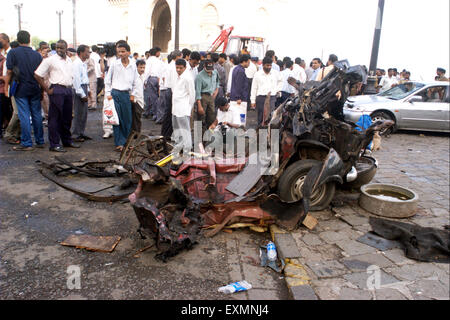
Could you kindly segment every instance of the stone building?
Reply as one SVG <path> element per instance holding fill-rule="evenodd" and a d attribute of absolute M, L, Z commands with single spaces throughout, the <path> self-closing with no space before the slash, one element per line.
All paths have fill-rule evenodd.
<path fill-rule="evenodd" d="M 222 28 L 234 27 L 233 35 L 256 36 L 265 38 L 269 45 L 272 35 L 272 28 L 281 15 L 283 8 L 289 0 L 179 0 L 179 49 L 186 47 L 196 50 L 206 50 L 218 36 Z M 175 48 L 176 4 L 177 0 L 108 0 L 114 18 L 107 21 L 114 23 L 110 28 L 115 30 L 117 39 L 127 39 L 133 50 L 142 54 L 152 47 L 157 46 L 161 48 L 163 52 L 170 52 Z"/>

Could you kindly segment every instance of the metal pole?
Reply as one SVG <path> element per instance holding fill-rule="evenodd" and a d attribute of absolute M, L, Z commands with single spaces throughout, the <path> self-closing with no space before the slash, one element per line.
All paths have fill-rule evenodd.
<path fill-rule="evenodd" d="M 180 14 L 179 9 L 179 0 L 176 0 L 176 17 L 175 36 L 175 50 L 179 50 L 179 15 Z"/>
<path fill-rule="evenodd" d="M 75 48 L 77 47 L 76 30 L 76 0 L 72 0 L 73 8 L 73 47 Z"/>
<path fill-rule="evenodd" d="M 381 33 L 383 16 L 384 6 L 385 0 L 379 0 L 378 4 L 377 13 L 376 23 L 374 35 L 373 42 L 371 57 L 369 69 L 369 76 L 367 80 L 367 84 L 364 93 L 367 94 L 376 94 L 375 82 L 376 84 L 376 75 L 377 63 Z"/>
<path fill-rule="evenodd" d="M 58 14 L 59 18 L 59 39 L 62 39 L 62 35 L 61 20 L 61 15 L 63 14 L 63 10 L 55 12 Z"/>
<path fill-rule="evenodd" d="M 18 11 L 18 21 L 19 31 L 22 30 L 21 25 L 21 9 L 23 6 L 23 4 L 21 3 L 17 4 L 16 3 L 15 7 Z"/>

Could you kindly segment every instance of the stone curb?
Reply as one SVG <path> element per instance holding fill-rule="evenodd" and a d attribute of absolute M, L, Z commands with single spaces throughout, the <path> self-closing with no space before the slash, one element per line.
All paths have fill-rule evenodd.
<path fill-rule="evenodd" d="M 310 284 L 311 280 L 305 268 L 300 262 L 300 253 L 294 239 L 291 234 L 278 228 L 276 225 L 271 225 L 270 230 L 272 239 L 276 245 L 279 258 L 285 263 L 284 274 L 287 287 L 293 300 L 318 300 L 316 295 Z"/>

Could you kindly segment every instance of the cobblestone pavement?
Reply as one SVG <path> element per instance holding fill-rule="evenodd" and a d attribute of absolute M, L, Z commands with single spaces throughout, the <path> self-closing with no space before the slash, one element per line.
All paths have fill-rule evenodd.
<path fill-rule="evenodd" d="M 389 247 L 380 250 L 357 241 L 357 239 L 371 230 L 368 219 L 372 214 L 359 207 L 357 200 L 358 194 L 352 194 L 345 206 L 312 213 L 319 222 L 313 232 L 303 227 L 291 233 L 299 252 L 299 262 L 305 269 L 310 279 L 308 283 L 315 294 L 301 292 L 297 294 L 291 289 L 295 299 L 353 299 L 357 300 L 374 299 L 378 300 L 405 299 L 449 299 L 449 265 L 445 264 L 420 262 L 406 258 L 402 249 Z M 373 154 L 379 162 L 379 168 L 373 182 L 396 184 L 414 190 L 419 196 L 418 213 L 411 218 L 400 220 L 422 226 L 440 228 L 449 224 L 449 136 L 442 134 L 408 132 L 395 133 L 382 141 L 382 149 Z M 372 291 L 367 289 L 367 281 L 374 272 L 366 269 L 372 265 L 380 267 L 381 281 L 381 288 Z"/>

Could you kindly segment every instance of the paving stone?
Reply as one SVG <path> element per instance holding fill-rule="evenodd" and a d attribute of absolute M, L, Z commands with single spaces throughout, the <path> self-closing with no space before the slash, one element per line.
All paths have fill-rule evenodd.
<path fill-rule="evenodd" d="M 306 246 L 304 247 L 299 247 L 300 257 L 302 261 L 312 262 L 313 261 L 320 261 L 325 260 L 321 253 L 316 250 L 315 250 L 308 248 Z"/>
<path fill-rule="evenodd" d="M 260 289 L 252 289 L 248 291 L 248 294 L 249 300 L 279 300 L 280 298 L 277 291 L 276 290 Z"/>
<path fill-rule="evenodd" d="M 355 273 L 344 275 L 344 278 L 356 286 L 361 289 L 368 289 L 367 284 L 368 279 L 369 281 L 369 277 L 373 277 L 374 273 L 370 273 L 362 272 L 360 273 Z M 399 282 L 399 280 L 392 276 L 382 270 L 380 270 L 380 286 L 391 284 Z"/>
<path fill-rule="evenodd" d="M 429 218 L 413 219 L 413 222 L 423 227 L 429 227 L 441 229 L 446 225 L 449 225 L 449 217 L 437 217 L 433 218 Z"/>
<path fill-rule="evenodd" d="M 241 269 L 240 264 L 229 264 L 229 271 L 230 283 L 241 281 L 243 277 L 241 271 Z"/>
<path fill-rule="evenodd" d="M 348 224 L 339 220 L 335 218 L 327 221 L 323 221 L 318 224 L 316 228 L 316 231 L 320 232 L 321 231 L 327 231 L 331 230 L 334 231 L 341 230 L 346 228 L 350 228 L 352 227 Z"/>
<path fill-rule="evenodd" d="M 332 260 L 338 260 L 344 257 L 343 253 L 342 255 L 342 250 L 334 244 L 324 244 L 319 246 L 315 247 L 315 251 L 320 253 L 321 256 L 323 261 Z"/>
<path fill-rule="evenodd" d="M 381 289 L 377 289 L 374 291 L 376 296 L 376 300 L 407 300 L 407 298 L 397 290 L 395 289 L 387 288 L 383 288 Z"/>
<path fill-rule="evenodd" d="M 290 292 L 294 300 L 318 300 L 318 299 L 314 291 L 311 286 L 307 285 L 303 285 L 299 286 L 294 286 L 290 287 Z"/>
<path fill-rule="evenodd" d="M 389 250 L 382 252 L 388 259 L 399 265 L 409 264 L 416 263 L 416 261 L 408 258 L 406 257 L 404 249 L 391 249 L 393 250 Z"/>
<path fill-rule="evenodd" d="M 379 236 L 373 233 L 369 232 L 362 236 L 355 240 L 357 240 L 357 241 L 378 249 L 384 251 L 389 250 L 395 248 L 402 248 L 401 242 L 386 239 Z"/>
<path fill-rule="evenodd" d="M 309 233 L 304 235 L 301 240 L 307 245 L 311 246 L 315 246 L 323 244 L 323 243 L 319 237 L 320 236 L 318 236 L 314 234 Z"/>
<path fill-rule="evenodd" d="M 372 227 L 369 225 L 358 225 L 360 226 L 355 226 L 354 229 L 361 232 L 366 233 L 372 230 Z"/>
<path fill-rule="evenodd" d="M 359 255 L 368 253 L 372 253 L 376 252 L 376 249 L 374 248 L 358 242 L 354 240 L 342 240 L 336 242 L 336 245 L 346 252 L 348 254 L 351 256 L 355 255 Z"/>
<path fill-rule="evenodd" d="M 288 233 L 284 234 L 279 233 L 275 233 L 275 242 L 277 249 L 279 257 L 283 259 L 288 258 L 297 258 L 301 256 L 300 252 L 294 239 L 291 234 Z"/>
<path fill-rule="evenodd" d="M 437 280 L 442 279 L 444 282 L 446 278 L 448 284 L 448 274 L 443 270 L 435 265 L 431 263 L 416 263 L 414 264 L 410 264 L 388 268 L 384 269 L 388 272 L 399 279 L 410 281 L 412 281 L 420 279 L 433 277 Z"/>
<path fill-rule="evenodd" d="M 373 298 L 371 292 L 363 290 L 350 288 L 344 286 L 341 290 L 339 297 L 339 300 L 372 300 Z"/>
<path fill-rule="evenodd" d="M 450 274 L 450 264 L 446 263 L 434 263 L 434 265 L 435 265 L 443 270 L 448 274 Z"/>
<path fill-rule="evenodd" d="M 344 215 L 340 217 L 340 218 L 352 226 L 365 225 L 369 223 L 369 221 L 367 217 L 364 217 L 354 214 L 352 215 Z"/>
<path fill-rule="evenodd" d="M 341 260 L 342 263 L 348 268 L 353 271 L 366 271 L 370 265 L 375 265 L 381 268 L 387 267 L 392 265 L 393 263 L 382 255 L 377 253 L 373 254 L 369 254 L 354 256 L 347 258 Z"/>
<path fill-rule="evenodd" d="M 440 282 L 435 280 L 420 280 L 408 286 L 412 294 L 415 299 L 420 299 L 423 297 L 432 299 L 443 300 L 449 300 L 449 287 L 444 285 Z"/>
<path fill-rule="evenodd" d="M 241 265 L 243 266 L 244 279 L 237 280 L 245 280 L 251 284 L 253 288 L 268 289 L 272 289 L 277 286 L 277 282 L 274 280 L 272 271 L 258 266 L 254 266 L 246 264 Z"/>
<path fill-rule="evenodd" d="M 434 216 L 438 217 L 442 217 L 447 218 L 449 217 L 449 211 L 445 209 L 441 208 L 431 208 L 431 212 Z"/>
<path fill-rule="evenodd" d="M 325 210 L 321 211 L 309 212 L 310 216 L 311 215 L 319 221 L 326 221 L 332 219 L 334 219 L 334 214 L 329 210 Z"/>
<path fill-rule="evenodd" d="M 341 289 L 344 287 L 352 286 L 352 284 L 346 280 L 342 278 L 331 278 L 329 279 L 311 280 L 311 284 L 313 288 L 320 300 L 333 300 L 338 299 Z"/>
<path fill-rule="evenodd" d="M 322 239 L 328 243 L 336 243 L 337 241 L 344 240 L 347 238 L 347 235 L 338 231 L 323 231 L 325 232 L 321 232 L 319 235 Z"/>
<path fill-rule="evenodd" d="M 345 268 L 346 267 L 337 261 L 333 260 L 330 261 L 308 262 L 307 264 L 310 269 L 319 277 L 317 278 L 331 278 L 339 276 L 347 273 L 349 271 Z"/>

